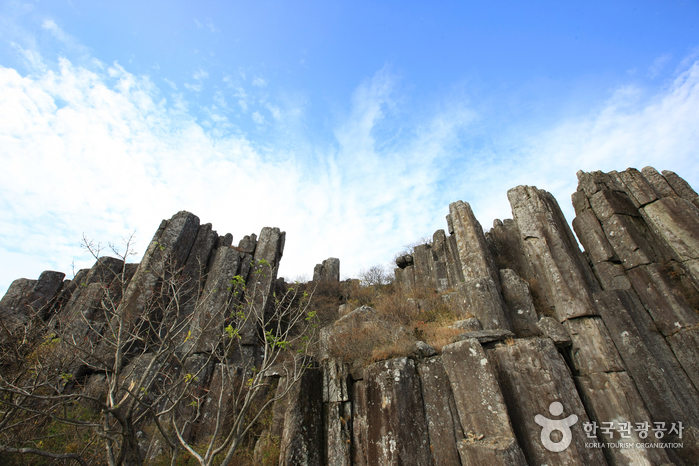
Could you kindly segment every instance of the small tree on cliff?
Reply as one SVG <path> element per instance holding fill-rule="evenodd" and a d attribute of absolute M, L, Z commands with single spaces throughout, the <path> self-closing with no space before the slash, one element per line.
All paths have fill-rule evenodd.
<path fill-rule="evenodd" d="M 153 426 L 169 450 L 173 466 L 182 449 L 203 465 L 210 465 L 216 459 L 229 464 L 238 446 L 260 416 L 275 400 L 285 395 L 308 366 L 307 359 L 317 331 L 314 314 L 307 311 L 312 296 L 293 286 L 275 294 L 257 288 L 258 279 L 246 290 L 244 277 L 234 276 L 228 282 L 229 296 L 222 303 L 215 299 L 218 290 L 205 287 L 203 277 L 189 277 L 169 262 L 155 270 L 140 270 L 139 280 L 132 279 L 134 269 L 125 261 L 133 254 L 132 239 L 128 239 L 123 253 L 112 247 L 118 259 L 102 258 L 99 246 L 85 240 L 83 245 L 98 261 L 78 286 L 83 288 L 47 322 L 37 315 L 32 321 L 34 340 L 14 348 L 12 362 L 0 371 L 0 453 L 35 454 L 87 463 L 83 459 L 92 444 L 102 443 L 106 462 L 111 465 L 138 465 L 143 463 L 139 438 L 145 427 Z M 272 368 L 285 375 L 285 384 L 261 404 L 256 402 L 272 383 L 268 374 Z M 75 441 L 68 452 L 53 442 L 48 430 L 69 433 Z M 270 273 L 270 264 L 260 260 L 250 272 L 260 277 Z M 203 454 L 191 444 L 195 435 L 206 444 Z M 148 288 L 138 290 L 138 300 L 134 290 L 136 286 Z"/>

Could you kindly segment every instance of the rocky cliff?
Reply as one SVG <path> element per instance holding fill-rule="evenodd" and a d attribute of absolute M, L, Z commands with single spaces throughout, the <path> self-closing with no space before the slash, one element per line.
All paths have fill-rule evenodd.
<path fill-rule="evenodd" d="M 645 168 L 640 171 L 578 173 L 579 185 L 572 198 L 576 216 L 570 229 L 555 198 L 537 187 L 519 186 L 508 192 L 514 218 L 498 221 L 485 233 L 468 204 L 460 201 L 450 204 L 446 230 L 435 231 L 432 241 L 396 258 L 395 276 L 408 310 L 418 316 L 426 309 L 414 291 L 426 288 L 455 314 L 449 341 L 438 349 L 418 340 L 421 333 L 384 318 L 369 306 L 352 310 L 344 303 L 338 320 L 324 327 L 316 361 L 292 390 L 274 404 L 270 421 L 258 441 L 258 454 L 264 439 L 279 438 L 279 465 L 384 465 L 699 464 L 699 196 L 676 173 Z M 203 313 L 192 318 L 191 333 L 206 335 L 205 318 L 225 319 L 222 306 L 234 291 L 224 283 L 238 275 L 265 294 L 284 288 L 275 275 L 284 248 L 284 233 L 274 227 L 244 238 L 233 248 L 231 235 L 220 236 L 191 213 L 181 212 L 161 224 L 141 263 L 126 268 L 128 285 L 120 300 L 123 313 L 137 315 L 156 286 L 149 272 L 173 263 L 193 282 L 203 282 L 190 311 Z M 104 271 L 121 266 L 115 259 L 101 258 L 91 270 L 82 270 L 69 282 L 59 272 L 45 272 L 36 280 L 16 279 L 0 303 L 4 344 L 36 318 L 61 320 L 78 338 L 93 339 L 96 349 L 109 324 L 90 314 L 104 297 Z M 335 342 L 355 339 L 369 331 L 415 343 L 400 357 L 358 362 L 354 356 L 333 351 Z M 242 328 L 243 348 L 235 358 L 251 360 L 262 357 L 254 328 Z M 213 396 L 226 388 L 215 376 L 217 362 L 208 357 L 199 385 Z M 339 281 L 339 259 L 330 258 L 314 268 L 315 283 Z M 103 376 L 76 362 L 70 380 L 80 380 L 81 387 L 95 386 Z M 197 337 L 196 356 L 213 354 L 212 339 Z M 271 274 L 253 274 L 260 263 L 270 264 Z M 141 441 L 143 450 L 152 450 L 155 438 Z M 206 436 L 205 422 L 192 435 Z M 349 299 L 340 292 L 332 307 Z M 283 378 L 283 374 L 270 372 L 268 378 Z"/>

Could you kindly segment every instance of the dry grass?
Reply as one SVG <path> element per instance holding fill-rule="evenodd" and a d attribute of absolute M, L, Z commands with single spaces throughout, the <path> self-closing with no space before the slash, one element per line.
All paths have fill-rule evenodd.
<path fill-rule="evenodd" d="M 363 287 L 358 285 L 351 290 L 350 303 L 354 309 L 362 305 L 369 305 L 377 311 L 377 317 L 372 322 L 357 322 L 334 335 L 330 343 L 330 355 L 348 362 L 359 361 L 365 364 L 395 357 L 413 355 L 415 341 L 421 340 L 432 346 L 439 352 L 443 346 L 450 344 L 461 331 L 448 327 L 455 321 L 463 318 L 456 302 L 445 301 L 442 294 L 426 287 L 419 287 L 407 293 L 405 288 L 397 284 L 385 285 L 379 288 L 375 286 Z"/>

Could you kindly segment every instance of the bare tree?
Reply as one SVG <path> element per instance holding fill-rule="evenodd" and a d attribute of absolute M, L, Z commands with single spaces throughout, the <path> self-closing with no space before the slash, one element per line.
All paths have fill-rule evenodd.
<path fill-rule="evenodd" d="M 108 465 L 138 465 L 143 463 L 138 430 L 152 424 L 163 439 L 174 465 L 181 450 L 191 455 L 203 466 L 224 457 L 220 464 L 229 464 L 241 441 L 272 402 L 284 395 L 306 370 L 317 329 L 315 314 L 307 310 L 312 295 L 292 286 L 275 295 L 254 285 L 246 290 L 244 276 L 233 276 L 226 284 L 228 293 L 204 285 L 204 276 L 189 276 L 168 260 L 162 266 L 136 272 L 127 260 L 133 253 L 132 238 L 127 239 L 123 253 L 110 245 L 117 258 L 101 257 L 100 246 L 84 240 L 84 246 L 98 261 L 76 286 L 83 287 L 79 300 L 72 300 L 48 320 L 36 316 L 32 319 L 34 343 L 25 345 L 0 372 L 0 452 L 41 455 L 85 463 L 84 454 L 91 444 L 102 444 Z M 87 439 L 81 451 L 58 453 L 41 448 L 48 437 L 41 426 L 62 425 L 81 432 Z M 260 405 L 253 402 L 272 383 L 268 375 L 272 371 L 285 374 L 286 385 Z M 210 429 L 205 453 L 199 454 L 191 444 L 192 431 L 204 425 Z M 269 263 L 258 261 L 251 273 L 263 276 L 271 272 Z M 219 391 L 210 390 L 209 379 L 219 381 Z M 246 352 L 255 353 L 256 357 L 244 358 Z M 155 253 L 163 246 L 154 243 Z"/>
<path fill-rule="evenodd" d="M 369 286 L 381 287 L 392 283 L 394 278 L 391 266 L 375 265 L 367 269 L 360 270 L 359 276 L 362 286 L 368 287 Z"/>

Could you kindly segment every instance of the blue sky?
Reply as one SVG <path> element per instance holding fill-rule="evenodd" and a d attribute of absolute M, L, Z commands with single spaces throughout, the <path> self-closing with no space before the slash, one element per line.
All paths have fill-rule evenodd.
<path fill-rule="evenodd" d="M 699 2 L 423 2 L 393 1 L 217 2 L 52 0 L 31 2 L 0 1 L 0 280 L 0 293 L 18 277 L 36 278 L 45 268 L 71 272 L 92 263 L 79 245 L 83 234 L 107 244 L 136 231 L 137 251 L 143 252 L 160 221 L 180 210 L 190 210 L 221 233 L 232 232 L 236 240 L 265 226 L 277 226 L 288 232 L 281 274 L 289 278 L 312 274 L 313 265 L 330 256 L 340 257 L 343 277 L 355 276 L 363 268 L 389 262 L 403 246 L 444 227 L 450 201 L 468 201 L 486 230 L 495 218 L 512 217 L 505 192 L 518 184 L 534 185 L 554 193 L 569 220 L 574 216 L 570 202 L 578 170 L 618 170 L 649 165 L 675 171 L 699 188 L 699 28 Z"/>

